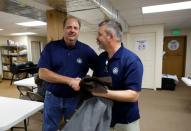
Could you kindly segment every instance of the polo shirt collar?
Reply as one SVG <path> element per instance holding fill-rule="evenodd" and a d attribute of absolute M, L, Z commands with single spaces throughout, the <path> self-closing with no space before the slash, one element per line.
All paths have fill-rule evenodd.
<path fill-rule="evenodd" d="M 122 53 L 124 48 L 123 43 L 121 43 L 121 47 L 117 50 L 117 53 L 116 51 L 114 55 L 113 55 L 111 59 L 120 59 L 122 55 Z"/>
<path fill-rule="evenodd" d="M 65 47 L 63 48 L 70 49 L 74 49 L 79 48 L 80 44 L 79 46 L 79 41 L 77 40 L 74 46 L 67 46 L 64 40 L 64 37 L 61 41 L 61 44 Z"/>

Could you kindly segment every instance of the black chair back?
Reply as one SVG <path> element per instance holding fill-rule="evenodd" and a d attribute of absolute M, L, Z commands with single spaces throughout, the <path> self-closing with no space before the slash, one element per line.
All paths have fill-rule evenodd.
<path fill-rule="evenodd" d="M 10 70 L 13 74 L 17 74 L 20 73 L 25 72 L 33 74 L 38 72 L 37 65 L 33 64 L 33 62 L 29 61 L 27 62 L 18 62 L 12 63 Z"/>
<path fill-rule="evenodd" d="M 12 74 L 11 82 L 10 84 L 11 86 L 14 78 L 14 75 L 18 75 L 17 74 L 26 72 L 26 76 L 23 78 L 27 78 L 28 76 L 28 74 L 32 74 L 32 75 L 39 72 L 38 71 L 37 64 L 36 66 L 33 62 L 29 61 L 26 61 L 28 62 L 15 62 L 11 64 L 10 69 L 10 70 Z M 20 79 L 19 76 L 19 74 L 17 78 Z"/>

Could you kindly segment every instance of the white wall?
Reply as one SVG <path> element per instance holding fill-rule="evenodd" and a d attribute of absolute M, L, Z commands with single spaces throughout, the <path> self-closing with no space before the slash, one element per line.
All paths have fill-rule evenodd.
<path fill-rule="evenodd" d="M 190 60 L 191 56 L 191 30 L 180 30 L 180 34 L 178 34 L 178 36 L 187 36 L 187 42 L 186 53 L 186 57 L 185 72 L 185 76 L 191 76 L 191 58 Z M 165 31 L 164 35 L 167 36 L 177 36 L 177 35 L 173 35 L 171 30 L 166 30 L 168 31 Z"/>
<path fill-rule="evenodd" d="M 0 46 L 7 46 L 7 40 L 10 38 L 5 36 L 4 36 L 0 36 Z"/>
<path fill-rule="evenodd" d="M 154 33 L 156 34 L 155 39 L 156 37 L 156 44 L 155 48 L 156 46 L 155 53 L 155 63 L 152 64 L 155 64 L 155 76 L 152 76 L 156 79 L 154 81 L 154 85 L 153 89 L 160 88 L 161 88 L 161 84 L 162 68 L 162 59 L 163 43 L 163 39 L 164 35 L 163 34 L 164 30 L 164 26 L 162 25 L 144 25 L 146 26 L 141 26 L 129 27 L 129 31 L 127 33 L 127 45 L 124 46 L 128 48 L 128 45 L 133 44 L 135 43 L 130 43 L 130 41 L 128 40 L 130 36 L 129 34 L 147 33 Z M 153 82 L 152 80 L 151 82 Z"/>
<path fill-rule="evenodd" d="M 92 48 L 93 48 L 96 53 L 99 54 L 101 54 L 99 53 L 103 51 L 100 49 L 99 48 L 99 47 L 96 42 L 96 40 L 97 32 L 80 32 L 79 37 L 79 41 L 80 41 L 88 45 Z"/>

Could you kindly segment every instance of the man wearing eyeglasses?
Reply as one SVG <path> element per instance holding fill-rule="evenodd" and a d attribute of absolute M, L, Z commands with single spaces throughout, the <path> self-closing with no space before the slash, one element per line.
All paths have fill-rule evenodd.
<path fill-rule="evenodd" d="M 99 24 L 98 34 L 96 40 L 97 38 L 98 46 L 106 51 L 100 54 L 98 59 L 99 61 L 97 70 L 94 73 L 94 75 L 99 77 L 106 76 L 112 76 L 112 90 L 107 89 L 107 93 L 99 93 L 91 92 L 95 96 L 103 97 L 114 100 L 114 104 L 112 110 L 112 115 L 111 130 L 114 131 L 140 131 L 139 122 L 140 117 L 138 105 L 138 100 L 141 89 L 142 78 L 143 72 L 143 66 L 140 60 L 137 55 L 132 52 L 124 47 L 122 43 L 122 29 L 121 24 L 114 20 L 105 20 Z"/>

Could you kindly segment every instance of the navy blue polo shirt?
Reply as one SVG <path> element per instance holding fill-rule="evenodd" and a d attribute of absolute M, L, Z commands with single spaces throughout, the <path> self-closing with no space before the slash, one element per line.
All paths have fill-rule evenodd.
<path fill-rule="evenodd" d="M 115 90 L 130 90 L 141 91 L 142 78 L 143 72 L 143 66 L 138 56 L 129 50 L 123 47 L 123 44 L 118 50 L 112 57 L 110 60 L 108 57 L 108 53 L 104 52 L 99 55 L 99 63 L 97 68 L 95 72 L 94 71 L 94 76 L 100 76 L 98 77 L 107 76 L 111 76 L 112 78 L 112 89 Z M 138 102 L 122 102 L 114 101 L 114 105 L 112 111 L 112 121 L 111 125 L 112 127 L 117 123 L 127 124 L 139 119 L 140 117 L 138 106 Z"/>
<path fill-rule="evenodd" d="M 41 55 L 38 65 L 39 68 L 46 68 L 58 74 L 74 78 L 78 77 L 81 78 L 85 76 L 87 74 L 89 67 L 94 70 L 96 61 L 98 57 L 96 53 L 87 45 L 79 41 L 78 40 L 74 46 L 67 46 L 63 38 L 62 40 L 54 41 L 47 44 L 44 49 Z M 45 86 L 48 91 L 52 92 L 55 96 L 62 97 L 73 97 L 77 95 L 77 92 L 75 91 L 70 87 L 66 84 L 57 84 L 53 83 L 45 82 Z"/>

